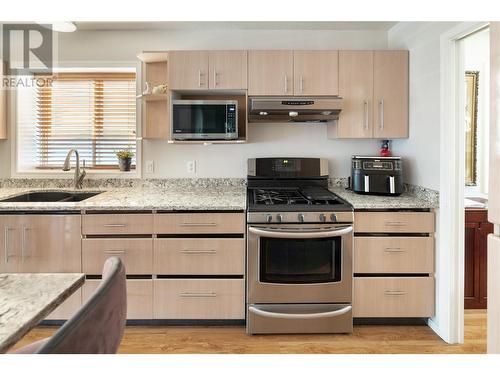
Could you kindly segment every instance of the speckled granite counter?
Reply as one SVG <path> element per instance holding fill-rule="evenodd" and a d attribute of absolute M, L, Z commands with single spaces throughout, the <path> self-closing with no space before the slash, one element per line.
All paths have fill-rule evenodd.
<path fill-rule="evenodd" d="M 24 274 L 0 274 L 0 353 L 3 353 L 18 341 L 29 331 L 73 293 L 84 283 L 84 273 L 57 273 L 53 274 L 39 273 L 26 273 Z"/>
<path fill-rule="evenodd" d="M 438 207 L 438 201 L 433 197 L 426 198 L 406 192 L 398 196 L 385 196 L 371 195 L 357 194 L 342 187 L 335 186 L 328 189 L 333 192 L 350 203 L 354 208 L 355 210 L 364 209 L 430 209 Z"/>
<path fill-rule="evenodd" d="M 148 187 L 134 187 L 91 189 L 86 189 L 82 191 L 103 191 L 102 193 L 80 202 L 0 202 L 0 211 L 70 211 L 93 210 L 216 210 L 246 210 L 246 186 L 240 186 L 172 186 L 166 187 L 150 186 Z M 27 192 L 38 191 L 73 191 L 69 189 L 40 188 L 0 188 L 0 200 Z"/>

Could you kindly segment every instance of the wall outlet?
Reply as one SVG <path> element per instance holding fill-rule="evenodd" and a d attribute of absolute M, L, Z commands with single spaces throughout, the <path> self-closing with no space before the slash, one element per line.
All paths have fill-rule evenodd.
<path fill-rule="evenodd" d="M 196 161 L 188 161 L 186 165 L 188 174 L 189 173 L 195 173 L 196 171 Z"/>
<path fill-rule="evenodd" d="M 155 173 L 154 172 L 154 161 L 152 160 L 147 160 L 145 164 L 146 173 L 151 174 Z"/>

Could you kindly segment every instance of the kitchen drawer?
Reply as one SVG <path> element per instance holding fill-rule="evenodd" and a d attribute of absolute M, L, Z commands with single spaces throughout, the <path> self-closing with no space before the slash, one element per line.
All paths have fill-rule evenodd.
<path fill-rule="evenodd" d="M 219 233 L 232 234 L 234 233 L 241 234 L 245 232 L 245 217 L 244 213 L 166 213 L 155 215 L 155 233 L 160 234 L 215 234 Z"/>
<path fill-rule="evenodd" d="M 86 214 L 82 216 L 82 234 L 87 235 L 102 235 L 153 234 L 153 214 Z"/>
<path fill-rule="evenodd" d="M 49 315 L 44 320 L 66 320 L 70 318 L 77 313 L 81 306 L 82 298 L 82 291 L 83 285 L 82 288 L 78 289 L 71 295 L 59 306 Z"/>
<path fill-rule="evenodd" d="M 245 304 L 244 283 L 244 279 L 155 279 L 154 284 L 154 319 L 244 319 L 245 315 L 244 308 Z"/>
<path fill-rule="evenodd" d="M 123 260 L 127 274 L 153 274 L 153 239 L 149 238 L 142 239 L 134 238 L 90 238 L 82 239 L 82 266 L 84 274 L 99 275 L 102 273 L 102 268 L 107 258 L 117 256 Z"/>
<path fill-rule="evenodd" d="M 237 238 L 225 238 L 221 239 L 215 238 L 164 238 L 155 240 L 154 251 L 154 274 L 165 275 L 244 275 L 245 253 L 245 240 Z"/>
<path fill-rule="evenodd" d="M 434 232 L 434 212 L 355 212 L 354 219 L 354 231 L 366 233 L 374 232 L 385 233 L 430 233 Z"/>
<path fill-rule="evenodd" d="M 354 273 L 430 273 L 434 272 L 434 237 L 354 237 Z"/>
<path fill-rule="evenodd" d="M 353 314 L 354 317 L 432 317 L 434 313 L 435 296 L 434 295 L 434 277 L 354 277 Z"/>
<path fill-rule="evenodd" d="M 127 279 L 126 283 L 127 293 L 127 319 L 153 319 L 153 280 L 149 279 Z M 82 288 L 82 303 L 84 303 L 88 300 L 99 285 L 101 281 L 100 279 L 87 279 Z"/>

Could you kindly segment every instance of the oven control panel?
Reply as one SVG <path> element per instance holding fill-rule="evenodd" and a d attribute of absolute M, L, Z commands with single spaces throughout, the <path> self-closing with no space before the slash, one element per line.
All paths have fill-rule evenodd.
<path fill-rule="evenodd" d="M 248 212 L 247 222 L 251 223 L 272 223 L 276 224 L 283 223 L 352 223 L 354 219 L 354 215 L 353 212 L 281 212 L 283 213 L 275 212 Z"/>

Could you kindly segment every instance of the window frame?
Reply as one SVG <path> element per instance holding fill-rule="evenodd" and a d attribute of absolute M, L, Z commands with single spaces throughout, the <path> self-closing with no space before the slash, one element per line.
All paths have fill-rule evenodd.
<path fill-rule="evenodd" d="M 17 91 L 12 91 L 8 102 L 9 120 L 9 127 L 12 141 L 10 151 L 11 156 L 10 171 L 11 178 L 56 178 L 69 179 L 73 177 L 76 159 L 73 157 L 71 161 L 71 171 L 65 172 L 61 169 L 43 168 L 37 168 L 35 162 L 27 168 L 20 165 L 19 159 L 19 155 L 22 150 L 19 146 L 19 141 L 17 112 L 18 106 Z M 91 178 L 100 178 L 137 179 L 142 178 L 142 133 L 140 123 L 142 117 L 141 106 L 136 103 L 136 163 L 135 168 L 128 172 L 123 172 L 118 169 L 112 168 L 86 168 L 87 176 Z M 122 64 L 113 64 L 99 68 L 93 67 L 65 68 L 59 68 L 54 70 L 54 74 L 61 73 L 92 73 L 101 72 L 132 73 L 136 73 L 136 95 L 141 77 L 141 68 L 140 63 L 134 62 Z"/>

